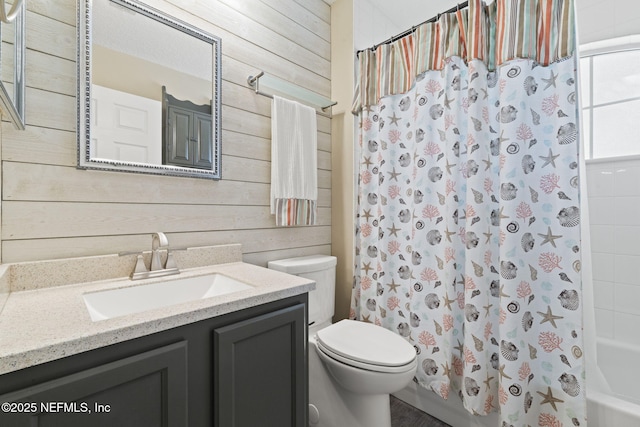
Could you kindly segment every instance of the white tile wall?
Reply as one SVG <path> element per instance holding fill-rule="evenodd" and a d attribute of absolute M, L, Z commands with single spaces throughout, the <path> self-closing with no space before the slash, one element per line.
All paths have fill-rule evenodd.
<path fill-rule="evenodd" d="M 640 269 L 640 159 L 621 160 L 600 161 L 587 164 L 587 188 L 591 225 L 590 223 L 596 323 L 597 336 L 615 339 L 635 344 L 640 344 Z"/>
<path fill-rule="evenodd" d="M 613 311 L 614 307 L 614 288 L 615 284 L 612 282 L 604 281 L 600 281 L 594 280 L 594 293 L 595 307 L 600 309 Z"/>
<path fill-rule="evenodd" d="M 610 211 L 612 210 L 615 225 L 630 226 L 640 226 L 640 197 L 628 197 L 613 197 L 613 207 L 609 207 Z"/>
<path fill-rule="evenodd" d="M 640 255 L 640 227 L 626 226 L 628 227 L 614 227 L 614 240 L 616 247 L 617 253 L 631 255 Z"/>
<path fill-rule="evenodd" d="M 595 225 L 595 224 L 591 226 L 591 242 L 592 248 L 596 248 L 598 252 L 605 253 L 614 253 L 615 249 L 615 226 L 611 225 Z"/>
<path fill-rule="evenodd" d="M 593 280 L 602 281 L 604 282 L 609 281 L 613 282 L 614 271 L 614 254 L 611 254 L 596 252 L 598 249 L 592 246 L 592 250 L 593 254 L 592 258 Z"/>
<path fill-rule="evenodd" d="M 592 248 L 596 330 L 598 336 L 640 344 L 640 266 L 640 160 L 591 163 L 587 165 L 587 180 Z M 577 5 L 579 40 L 580 44 L 616 37 L 640 33 L 640 2 L 636 0 L 578 0 Z"/>

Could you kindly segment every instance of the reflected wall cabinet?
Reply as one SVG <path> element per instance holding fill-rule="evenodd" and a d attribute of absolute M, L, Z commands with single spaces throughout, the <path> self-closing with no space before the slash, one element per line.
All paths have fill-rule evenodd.
<path fill-rule="evenodd" d="M 212 139 L 212 124 L 211 105 L 197 105 L 189 101 L 179 100 L 166 92 L 166 88 L 163 85 L 163 118 L 164 122 L 163 145 L 163 164 L 196 168 L 201 169 L 211 169 L 213 164 Z"/>

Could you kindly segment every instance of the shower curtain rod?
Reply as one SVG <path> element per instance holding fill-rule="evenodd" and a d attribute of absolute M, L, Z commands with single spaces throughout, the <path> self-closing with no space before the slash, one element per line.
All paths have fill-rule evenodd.
<path fill-rule="evenodd" d="M 366 50 L 374 50 L 381 45 L 391 43 L 396 41 L 414 32 L 416 28 L 427 23 L 434 22 L 438 20 L 441 15 L 455 12 L 459 10 L 468 6 L 468 1 L 464 1 L 463 3 L 460 3 L 456 6 L 444 12 L 440 13 L 434 17 L 427 20 L 417 25 L 413 26 L 409 29 L 402 32 L 382 42 L 377 44 L 370 48 L 358 50 L 356 53 L 357 56 L 362 52 Z"/>

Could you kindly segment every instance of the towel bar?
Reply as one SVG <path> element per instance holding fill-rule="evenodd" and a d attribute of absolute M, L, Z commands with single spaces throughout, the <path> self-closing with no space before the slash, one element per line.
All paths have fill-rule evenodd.
<path fill-rule="evenodd" d="M 321 110 L 320 114 L 329 117 L 331 115 L 321 113 L 325 112 L 337 103 L 312 91 L 299 86 L 292 83 L 267 74 L 261 70 L 257 75 L 248 77 L 247 80 L 248 85 L 254 88 L 255 93 L 273 99 L 273 94 L 267 93 L 260 90 L 260 80 L 263 79 L 263 85 L 268 87 L 276 94 L 301 101 L 314 107 Z"/>

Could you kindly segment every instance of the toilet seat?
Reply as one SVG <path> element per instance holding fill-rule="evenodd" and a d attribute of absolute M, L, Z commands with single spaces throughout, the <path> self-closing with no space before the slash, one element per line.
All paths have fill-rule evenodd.
<path fill-rule="evenodd" d="M 376 325 L 352 320 L 343 320 L 317 332 L 316 336 L 318 349 L 328 356 L 345 364 L 358 368 L 385 373 L 405 372 L 415 368 L 416 360 L 416 353 L 414 347 L 397 334 Z"/>

